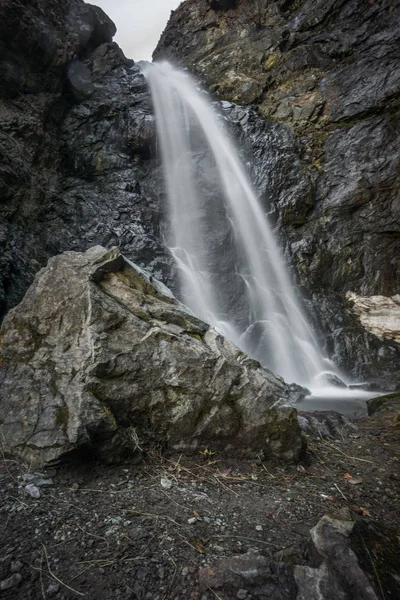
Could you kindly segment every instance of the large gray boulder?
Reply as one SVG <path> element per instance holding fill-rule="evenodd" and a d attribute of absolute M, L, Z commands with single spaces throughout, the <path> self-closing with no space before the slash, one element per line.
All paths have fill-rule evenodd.
<path fill-rule="evenodd" d="M 47 267 L 40 271 L 21 303 L 8 314 L 0 331 L 0 423 L 4 444 L 35 463 L 47 463 L 75 450 L 92 449 L 99 458 L 112 461 L 137 454 L 154 445 L 171 451 L 198 451 L 207 448 L 228 454 L 251 455 L 255 453 L 295 461 L 301 453 L 302 441 L 295 410 L 287 404 L 288 394 L 286 383 L 242 353 L 214 330 L 194 316 L 174 298 L 167 288 L 124 258 L 116 248 L 110 251 L 98 246 L 83 253 L 67 252 L 50 260 Z"/>

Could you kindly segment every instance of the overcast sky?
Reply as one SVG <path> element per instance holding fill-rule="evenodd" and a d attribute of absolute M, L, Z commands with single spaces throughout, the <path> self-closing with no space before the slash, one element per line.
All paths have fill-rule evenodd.
<path fill-rule="evenodd" d="M 171 10 L 173 10 L 180 4 L 181 0 L 89 0 L 90 3 L 101 7 L 114 22 L 117 28 L 117 33 L 114 39 L 120 46 L 128 58 L 151 60 L 152 53 L 167 22 Z"/>

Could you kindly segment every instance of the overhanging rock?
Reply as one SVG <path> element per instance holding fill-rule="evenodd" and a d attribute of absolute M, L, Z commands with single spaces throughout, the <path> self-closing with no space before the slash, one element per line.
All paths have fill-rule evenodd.
<path fill-rule="evenodd" d="M 302 445 L 295 409 L 288 405 L 287 385 L 278 377 L 264 369 L 203 322 L 194 317 L 165 287 L 125 259 L 116 248 L 110 251 L 98 246 L 83 253 L 67 252 L 51 259 L 46 267 L 39 272 L 21 303 L 8 314 L 0 331 L 0 423 L 4 444 L 35 463 L 47 463 L 75 450 L 90 448 L 97 456 L 110 462 L 138 453 L 154 445 L 172 451 L 196 451 L 208 448 L 230 455 L 252 456 L 255 452 L 286 460 L 298 460 Z"/>

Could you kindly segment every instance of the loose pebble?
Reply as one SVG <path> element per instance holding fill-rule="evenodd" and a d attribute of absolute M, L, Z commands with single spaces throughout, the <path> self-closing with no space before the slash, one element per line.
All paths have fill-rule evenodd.
<path fill-rule="evenodd" d="M 161 486 L 165 489 L 171 489 L 173 484 L 171 480 L 165 477 L 162 477 L 161 480 Z"/>
<path fill-rule="evenodd" d="M 22 562 L 17 560 L 18 561 L 13 561 L 11 564 L 11 571 L 12 573 L 16 573 L 20 572 L 23 566 L 23 564 Z"/>
<path fill-rule="evenodd" d="M 8 578 L 0 582 L 0 591 L 5 591 L 14 587 L 18 586 L 22 580 L 22 577 L 20 573 L 16 573 L 14 574 Z"/>
<path fill-rule="evenodd" d="M 27 484 L 24 488 L 28 495 L 29 495 L 33 498 L 36 499 L 40 498 L 41 494 L 39 489 L 36 485 L 32 484 Z"/>

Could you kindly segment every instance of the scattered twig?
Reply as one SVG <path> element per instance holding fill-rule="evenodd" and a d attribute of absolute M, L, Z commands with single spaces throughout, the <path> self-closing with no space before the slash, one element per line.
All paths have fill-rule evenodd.
<path fill-rule="evenodd" d="M 10 461 L 6 459 L 3 440 L 4 434 L 1 428 L 0 433 L 1 431 L 0 444 L 0 448 L 3 461 L 8 474 L 16 483 L 18 483 L 18 479 L 12 474 L 8 467 L 8 462 L 17 462 L 15 461 Z"/>
<path fill-rule="evenodd" d="M 86 595 L 82 593 L 69 586 L 62 581 L 55 575 L 51 569 L 50 565 L 46 548 L 43 544 L 42 546 L 43 550 L 46 560 L 48 570 L 50 575 L 59 583 L 71 591 L 81 596 L 82 596 Z"/>
<path fill-rule="evenodd" d="M 267 542 L 263 540 L 246 537 L 242 536 L 230 535 L 214 535 L 213 538 L 224 539 L 224 538 L 239 539 L 260 543 L 265 545 L 272 546 L 276 549 L 276 545 L 271 542 Z"/>
<path fill-rule="evenodd" d="M 167 498 L 177 506 L 185 510 L 190 510 L 189 508 L 182 505 L 177 502 L 163 490 L 160 490 Z"/>
<path fill-rule="evenodd" d="M 174 567 L 174 571 L 171 582 L 169 585 L 169 589 L 172 589 L 175 579 L 177 571 L 177 565 L 174 559 L 170 556 L 168 552 L 164 551 L 167 555 L 169 560 L 173 563 Z"/>
<path fill-rule="evenodd" d="M 233 490 L 231 489 L 223 483 L 222 482 L 218 477 L 219 476 L 214 475 L 213 478 L 214 479 L 223 487 L 233 494 L 237 496 L 239 496 L 239 494 Z"/>
<path fill-rule="evenodd" d="M 91 560 L 81 561 L 75 564 L 81 565 L 88 564 L 94 564 L 98 563 L 100 564 L 104 564 L 109 565 L 107 564 L 112 564 L 117 561 L 109 559 L 93 559 Z"/>
<path fill-rule="evenodd" d="M 260 455 L 257 455 L 261 463 L 262 468 L 264 469 L 271 478 L 275 479 L 276 477 L 271 473 L 269 471 L 265 466 L 263 463 L 261 458 Z"/>
<path fill-rule="evenodd" d="M 342 451 L 333 445 L 326 441 L 323 441 L 324 444 L 329 446 L 344 456 L 348 459 L 352 460 L 356 460 L 367 463 L 374 464 L 373 461 L 372 461 L 365 459 L 347 455 Z"/>
<path fill-rule="evenodd" d="M 53 494 L 49 493 L 49 496 L 56 502 L 61 502 L 68 505 L 68 508 L 71 507 L 76 509 L 82 513 L 87 515 L 87 511 L 86 511 L 75 504 L 74 504 L 69 501 L 59 497 L 55 497 Z"/>
<path fill-rule="evenodd" d="M 334 485 L 337 489 L 341 495 L 344 499 L 346 502 L 347 500 L 347 498 L 346 497 L 339 487 L 335 482 Z"/>
<path fill-rule="evenodd" d="M 362 541 L 365 549 L 368 555 L 372 565 L 379 585 L 383 600 L 386 598 L 383 590 L 379 576 L 376 568 L 375 563 L 363 538 L 362 537 Z"/>
<path fill-rule="evenodd" d="M 18 502 L 24 506 L 24 507 L 29 508 L 30 508 L 27 504 L 23 502 L 18 498 L 10 495 L 11 496 L 7 496 L 10 498 Z"/>
<path fill-rule="evenodd" d="M 88 565 L 87 567 L 83 569 L 77 574 L 73 577 L 71 578 L 70 582 L 74 581 L 76 579 L 85 572 L 92 568 L 95 565 Z"/>
<path fill-rule="evenodd" d="M 77 527 L 84 533 L 95 538 L 97 538 L 105 541 L 107 546 L 107 550 L 109 547 L 109 541 L 104 537 L 90 532 L 84 529 L 77 523 Z"/>
<path fill-rule="evenodd" d="M 40 557 L 40 561 L 39 572 L 41 588 L 42 597 L 44 600 L 46 599 L 46 595 L 44 586 L 43 577 L 43 569 L 42 565 L 43 561 L 43 549 L 42 549 Z"/>
<path fill-rule="evenodd" d="M 222 599 L 211 587 L 207 585 L 207 587 L 218 600 L 222 600 Z"/>
<path fill-rule="evenodd" d="M 179 537 L 181 537 L 185 542 L 185 543 L 197 552 L 197 548 L 190 543 L 183 535 L 178 532 L 176 532 Z"/>

